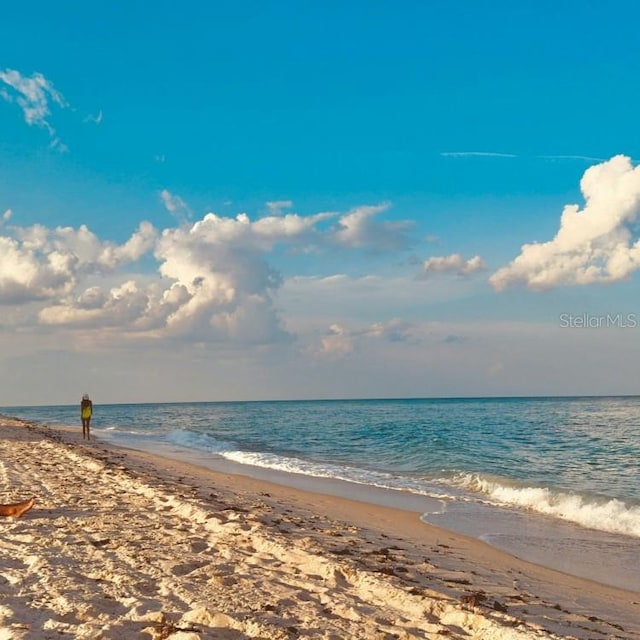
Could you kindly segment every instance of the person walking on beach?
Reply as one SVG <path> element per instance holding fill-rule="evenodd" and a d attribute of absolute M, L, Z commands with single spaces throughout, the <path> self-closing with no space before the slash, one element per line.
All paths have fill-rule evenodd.
<path fill-rule="evenodd" d="M 85 393 L 82 398 L 81 405 L 81 416 L 83 432 L 83 439 L 90 440 L 90 423 L 92 415 L 93 409 L 92 401 L 90 400 L 89 395 Z"/>

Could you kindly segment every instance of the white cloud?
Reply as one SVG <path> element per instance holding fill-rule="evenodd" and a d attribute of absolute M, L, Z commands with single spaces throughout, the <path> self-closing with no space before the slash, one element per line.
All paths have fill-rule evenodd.
<path fill-rule="evenodd" d="M 278 240 L 305 233 L 313 224 L 313 220 L 273 218 L 265 218 L 252 223 L 246 214 L 240 214 L 234 219 L 209 214 L 190 227 L 165 229 L 154 253 L 160 262 L 160 274 L 182 288 L 185 294 L 182 304 L 166 318 L 166 327 L 168 334 L 187 336 L 201 340 L 230 338 L 252 342 L 282 340 L 285 335 L 272 302 L 273 292 L 282 285 L 280 275 L 269 266 L 263 254 L 269 251 Z"/>
<path fill-rule="evenodd" d="M 342 325 L 335 323 L 329 327 L 328 331 L 321 339 L 321 343 L 320 354 L 328 356 L 343 356 L 350 353 L 354 350 L 354 345 L 352 336 L 348 330 Z"/>
<path fill-rule="evenodd" d="M 12 226 L 0 233 L 0 304 L 34 305 L 39 323 L 52 329 L 65 327 L 108 336 L 129 340 L 135 336 L 203 343 L 219 342 L 228 345 L 268 345 L 292 340 L 294 328 L 286 326 L 275 300 L 285 280 L 269 261 L 272 252 L 335 249 L 388 246 L 399 243 L 400 232 L 391 240 L 382 237 L 386 224 L 370 218 L 388 207 L 360 207 L 347 212 L 336 227 L 321 224 L 339 215 L 325 212 L 304 216 L 293 213 L 281 214 L 282 202 L 270 209 L 279 213 L 252 220 L 245 212 L 229 218 L 211 212 L 195 222 L 158 231 L 146 221 L 122 244 L 102 240 L 84 224 L 78 227 Z M 355 339 L 402 339 L 400 325 L 377 325 L 355 333 Z M 332 332 L 327 337 L 327 350 L 346 350 L 350 337 Z M 177 211 L 188 206 L 181 198 L 165 190 L 159 194 L 169 210 Z M 155 271 L 147 258 L 141 273 L 134 271 L 143 256 L 155 258 Z M 376 279 L 362 278 L 358 281 L 375 291 Z"/>
<path fill-rule="evenodd" d="M 38 226 L 17 230 L 23 247 L 42 256 L 52 250 L 64 250 L 76 259 L 75 267 L 67 272 L 68 289 L 59 292 L 60 301 L 41 310 L 39 317 L 43 324 L 78 327 L 118 327 L 131 332 L 145 332 L 151 337 L 179 338 L 197 342 L 225 341 L 245 344 L 265 344 L 290 340 L 272 299 L 282 283 L 281 275 L 268 264 L 267 255 L 279 244 L 295 247 L 317 240 L 315 227 L 327 214 L 302 217 L 297 215 L 269 216 L 253 221 L 244 213 L 230 219 L 211 213 L 193 224 L 165 229 L 160 236 L 150 224 L 144 222 L 126 243 L 119 245 L 100 241 L 87 227 L 48 229 Z M 153 249 L 160 278 L 147 285 L 132 280 L 108 289 L 93 285 L 71 295 L 89 275 L 112 272 L 126 264 L 133 263 Z M 163 198 L 172 206 L 181 206 L 183 201 L 166 192 Z"/>
<path fill-rule="evenodd" d="M 542 159 L 555 160 L 575 160 L 587 162 L 605 162 L 607 158 L 602 158 L 590 156 L 582 155 L 542 155 L 537 157 Z"/>
<path fill-rule="evenodd" d="M 281 287 L 282 277 L 267 263 L 267 256 L 279 243 L 293 248 L 310 243 L 321 243 L 322 239 L 315 227 L 327 214 L 267 216 L 252 222 L 245 213 L 232 218 L 209 214 L 194 224 L 166 229 L 160 236 L 151 224 L 143 222 L 127 241 L 121 244 L 100 240 L 87 226 L 47 228 L 41 225 L 9 228 L 9 235 L 0 235 L 0 303 L 21 304 L 34 301 L 50 301 L 39 311 L 39 321 L 45 325 L 93 328 L 119 326 L 123 331 L 146 332 L 151 336 L 183 337 L 193 341 L 231 340 L 248 344 L 262 344 L 289 339 L 273 302 L 273 293 Z M 101 282 L 152 251 L 157 261 L 158 277 L 151 283 L 144 284 L 138 277 L 105 288 Z M 183 202 L 167 192 L 163 196 L 170 206 L 182 206 Z"/>
<path fill-rule="evenodd" d="M 22 110 L 25 121 L 28 125 L 36 125 L 47 130 L 52 140 L 51 146 L 63 151 L 67 150 L 66 146 L 61 142 L 49 120 L 51 113 L 50 105 L 53 103 L 64 109 L 68 106 L 63 96 L 54 88 L 53 84 L 40 73 L 34 73 L 31 77 L 23 76 L 18 70 L 6 69 L 0 72 L 0 80 L 10 89 L 4 88 L 0 92 L 0 97 L 9 102 L 15 102 Z"/>
<path fill-rule="evenodd" d="M 446 256 L 432 257 L 424 261 L 422 275 L 427 276 L 436 273 L 454 273 L 461 276 L 467 276 L 486 269 L 486 265 L 481 257 L 477 255 L 467 260 L 463 258 L 460 254 L 453 254 Z"/>
<path fill-rule="evenodd" d="M 326 332 L 320 337 L 320 347 L 315 353 L 319 355 L 332 357 L 348 355 L 361 348 L 363 344 L 373 342 L 385 342 L 389 343 L 410 342 L 417 344 L 420 340 L 418 335 L 419 330 L 411 324 L 398 319 L 394 319 L 384 322 L 379 322 L 357 329 L 349 329 L 344 324 L 338 323 L 331 324 Z"/>
<path fill-rule="evenodd" d="M 128 281 L 104 294 L 97 286 L 87 290 L 77 299 L 77 306 L 66 304 L 53 305 L 42 309 L 39 315 L 41 323 L 51 325 L 94 326 L 127 326 L 139 319 L 143 315 L 149 304 L 149 297 L 147 293 L 139 288 L 135 281 Z"/>
<path fill-rule="evenodd" d="M 390 342 L 402 342 L 415 340 L 415 329 L 413 325 L 397 318 L 384 322 L 373 323 L 364 333 L 365 336 Z"/>
<path fill-rule="evenodd" d="M 72 256 L 79 269 L 85 272 L 105 270 L 112 270 L 124 264 L 135 261 L 153 248 L 157 235 L 153 226 L 147 222 L 141 222 L 137 231 L 123 244 L 119 245 L 108 241 L 102 242 L 85 224 L 77 228 L 69 227 L 58 227 L 50 230 L 40 225 L 34 225 L 30 227 L 12 227 L 13 233 L 26 251 L 45 256 L 55 253 Z"/>
<path fill-rule="evenodd" d="M 460 158 L 471 157 L 479 157 L 502 158 L 515 158 L 519 157 L 515 154 L 507 153 L 490 152 L 468 151 L 462 152 L 444 152 L 440 153 L 441 156 L 446 157 Z"/>
<path fill-rule="evenodd" d="M 52 251 L 45 255 L 38 255 L 16 239 L 0 235 L 0 304 L 19 304 L 35 300 L 39 300 L 69 293 L 72 289 L 75 283 L 73 275 L 76 265 L 76 259 L 71 255 L 66 255 L 57 251 Z"/>
<path fill-rule="evenodd" d="M 153 225 L 147 222 L 141 222 L 137 230 L 124 244 L 120 245 L 107 242 L 102 244 L 102 248 L 97 259 L 97 264 L 110 269 L 114 269 L 121 265 L 134 262 L 153 249 L 157 239 L 157 233 Z"/>
<path fill-rule="evenodd" d="M 160 192 L 160 197 L 167 211 L 179 219 L 184 220 L 190 218 L 191 212 L 185 201 L 180 197 L 169 192 L 169 191 L 165 189 Z"/>
<path fill-rule="evenodd" d="M 470 151 L 463 151 L 459 152 L 441 152 L 440 156 L 444 157 L 459 158 L 517 158 L 522 157 L 517 154 L 494 152 Z M 586 162 L 602 162 L 607 159 L 585 155 L 576 154 L 556 155 L 550 154 L 548 155 L 542 155 L 534 156 L 535 158 L 547 160 L 576 160 Z"/>
<path fill-rule="evenodd" d="M 498 292 L 514 284 L 523 284 L 532 289 L 547 289 L 559 286 L 615 282 L 626 279 L 640 267 L 640 244 L 637 227 L 640 204 L 640 167 L 633 167 L 630 158 L 620 155 L 587 169 L 580 184 L 585 201 L 582 211 L 576 204 L 565 206 L 561 216 L 559 229 L 554 239 L 541 243 L 536 242 L 523 245 L 520 254 L 510 263 L 492 275 L 489 281 Z"/>
<path fill-rule="evenodd" d="M 404 270 L 393 274 L 372 274 L 360 276 L 337 274 L 326 276 L 288 276 L 278 292 L 277 302 L 287 320 L 287 326 L 297 333 L 322 333 L 327 327 L 338 319 L 351 324 L 362 321 L 364 317 L 387 318 L 391 315 L 399 315 L 401 309 L 405 320 L 415 322 L 436 309 L 453 301 L 461 301 L 477 293 L 478 282 L 473 278 L 459 278 L 436 277 L 420 280 Z"/>
<path fill-rule="evenodd" d="M 270 201 L 266 203 L 267 208 L 270 214 L 276 216 L 281 214 L 283 209 L 287 209 L 293 207 L 293 202 L 290 200 L 281 200 L 277 201 Z"/>
<path fill-rule="evenodd" d="M 390 203 L 384 203 L 374 206 L 360 206 L 352 209 L 340 217 L 334 232 L 334 241 L 341 245 L 352 248 L 367 248 L 375 250 L 388 250 L 401 249 L 408 246 L 409 240 L 406 233 L 414 225 L 407 221 L 394 222 L 386 221 L 379 222 L 375 219 L 376 215 L 389 209 Z"/>
<path fill-rule="evenodd" d="M 90 114 L 89 114 L 84 118 L 83 122 L 88 123 L 92 123 L 98 125 L 102 122 L 103 118 L 103 113 L 101 109 L 96 115 Z"/>
<path fill-rule="evenodd" d="M 64 298 L 71 295 L 80 280 L 90 274 L 106 272 L 138 259 L 151 248 L 157 235 L 150 223 L 141 223 L 139 228 L 122 246 L 109 242 L 101 242 L 84 224 L 78 228 L 64 227 L 49 229 L 41 225 L 34 225 L 30 227 L 10 227 L 7 235 L 0 235 L 0 304 L 19 304 L 37 300 Z"/>

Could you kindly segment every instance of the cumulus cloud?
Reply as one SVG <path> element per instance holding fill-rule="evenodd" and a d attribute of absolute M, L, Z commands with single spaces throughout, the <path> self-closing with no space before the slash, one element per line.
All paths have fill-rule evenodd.
<path fill-rule="evenodd" d="M 391 342 L 403 342 L 415 340 L 414 328 L 411 324 L 398 319 L 393 319 L 389 321 L 374 323 L 364 333 L 365 336 Z"/>
<path fill-rule="evenodd" d="M 69 295 L 58 302 L 42 308 L 38 317 L 41 324 L 90 329 L 112 328 L 117 330 L 122 334 L 142 334 L 155 339 L 164 336 L 167 318 L 189 300 L 190 296 L 184 287 L 175 283 L 167 286 L 167 283 L 157 281 L 145 282 L 131 279 L 112 287 L 92 286 L 75 295 Z"/>
<path fill-rule="evenodd" d="M 339 323 L 333 323 L 320 339 L 320 347 L 318 351 L 320 355 L 333 357 L 349 355 L 367 341 L 390 342 L 394 343 L 403 342 L 418 342 L 415 326 L 398 319 L 393 319 L 389 321 L 375 323 L 361 329 L 350 329 Z"/>
<path fill-rule="evenodd" d="M 185 335 L 215 338 L 233 338 L 247 341 L 270 342 L 286 338 L 273 303 L 273 293 L 282 285 L 281 275 L 269 266 L 265 256 L 278 242 L 303 237 L 311 231 L 315 222 L 312 216 L 307 219 L 294 216 L 263 218 L 252 223 L 247 214 L 239 214 L 235 219 L 222 217 L 211 213 L 191 226 L 165 230 L 156 247 L 155 256 L 160 262 L 160 274 L 184 289 L 185 299 L 182 305 L 167 317 L 167 331 L 173 335 Z"/>
<path fill-rule="evenodd" d="M 46 326 L 91 329 L 119 330 L 118 335 L 134 335 L 204 343 L 222 342 L 226 345 L 264 345 L 291 341 L 292 337 L 282 318 L 275 299 L 284 282 L 282 274 L 271 265 L 271 253 L 283 250 L 297 252 L 309 247 L 318 250 L 338 247 L 346 251 L 363 246 L 380 246 L 389 241 L 380 237 L 385 222 L 368 220 L 383 207 L 361 207 L 342 215 L 324 212 L 308 215 L 282 212 L 284 201 L 268 208 L 271 214 L 252 220 L 245 212 L 232 217 L 210 213 L 193 223 L 184 222 L 160 231 L 143 221 L 125 242 L 115 243 L 99 238 L 88 226 L 48 228 L 42 225 L 5 227 L 0 233 L 0 304 L 38 303 L 37 321 Z M 374 339 L 401 340 L 404 328 L 400 324 L 376 325 L 355 333 L 342 333 L 334 327 L 326 337 L 325 351 L 347 351 L 350 340 Z M 169 210 L 178 211 L 188 206 L 181 198 L 165 190 L 159 194 Z M 335 226 L 322 224 L 337 217 L 346 224 Z"/>
<path fill-rule="evenodd" d="M 54 251 L 44 255 L 39 255 L 14 238 L 0 236 L 0 304 L 19 304 L 35 300 L 47 299 L 56 295 L 69 293 L 75 284 L 73 274 L 78 260 L 72 255 Z"/>
<path fill-rule="evenodd" d="M 120 245 L 108 242 L 103 243 L 96 261 L 97 265 L 110 269 L 114 269 L 121 265 L 131 263 L 136 261 L 144 255 L 152 250 L 155 245 L 157 237 L 157 230 L 148 222 L 143 221 L 138 228 L 124 244 Z"/>
<path fill-rule="evenodd" d="M 41 225 L 34 225 L 30 227 L 13 227 L 12 231 L 24 250 L 29 251 L 34 255 L 39 254 L 46 257 L 55 254 L 70 256 L 79 269 L 86 272 L 114 269 L 121 265 L 137 260 L 154 246 L 157 232 L 149 222 L 142 222 L 129 239 L 122 245 L 107 241 L 101 241 L 85 224 L 77 228 L 69 227 L 59 227 L 49 229 Z"/>
<path fill-rule="evenodd" d="M 376 215 L 391 208 L 389 202 L 374 206 L 361 206 L 352 209 L 344 215 L 340 217 L 333 235 L 335 242 L 341 245 L 352 248 L 367 248 L 375 250 L 392 250 L 406 248 L 409 243 L 407 232 L 413 225 L 407 221 L 376 221 Z"/>
<path fill-rule="evenodd" d="M 143 222 L 135 233 L 122 245 L 101 241 L 84 224 L 78 228 L 60 227 L 49 229 L 41 225 L 34 225 L 30 227 L 10 227 L 8 235 L 0 235 L 0 304 L 14 304 L 65 297 L 71 294 L 81 278 L 91 274 L 113 270 L 119 266 L 138 259 L 153 246 L 156 234 L 151 224 Z"/>
<path fill-rule="evenodd" d="M 452 254 L 448 256 L 431 257 L 423 262 L 422 276 L 425 277 L 435 273 L 453 273 L 460 276 L 468 276 L 483 270 L 487 268 L 485 263 L 481 257 L 477 255 L 472 258 L 468 259 L 463 258 L 460 254 Z"/>
<path fill-rule="evenodd" d="M 160 235 L 149 223 L 143 223 L 127 242 L 120 245 L 100 241 L 87 227 L 48 229 L 36 226 L 18 231 L 25 249 L 44 254 L 51 250 L 64 248 L 75 256 L 77 263 L 68 280 L 74 292 L 82 274 L 113 271 L 125 264 L 134 262 L 152 249 L 160 278 L 151 286 L 132 281 L 106 290 L 93 286 L 72 295 L 65 289 L 60 303 L 41 309 L 40 322 L 50 325 L 97 327 L 120 326 L 130 331 L 145 331 L 156 337 L 164 336 L 204 342 L 221 341 L 248 344 L 265 344 L 290 340 L 274 303 L 274 294 L 282 286 L 282 276 L 268 263 L 268 255 L 278 245 L 297 246 L 315 240 L 317 233 L 315 227 L 327 214 L 319 214 L 305 217 L 296 215 L 268 216 L 252 221 L 247 214 L 238 214 L 234 219 L 210 213 L 193 224 L 165 229 Z M 175 196 L 165 192 L 167 201 L 176 206 Z"/>
<path fill-rule="evenodd" d="M 28 125 L 35 125 L 47 130 L 52 140 L 51 145 L 61 150 L 66 150 L 66 148 L 56 135 L 55 130 L 48 120 L 51 114 L 51 103 L 65 109 L 68 105 L 61 93 L 56 90 L 51 82 L 40 73 L 35 73 L 30 76 L 24 76 L 18 70 L 6 69 L 0 72 L 0 81 L 5 85 L 0 91 L 0 95 L 6 102 L 15 102 L 22 110 L 25 121 Z"/>
<path fill-rule="evenodd" d="M 345 327 L 337 323 L 330 326 L 327 332 L 321 339 L 321 354 L 328 356 L 341 356 L 351 353 L 354 349 L 354 344 L 352 335 Z"/>
<path fill-rule="evenodd" d="M 39 318 L 42 323 L 50 325 L 85 326 L 127 326 L 142 317 L 149 304 L 149 297 L 146 291 L 140 289 L 134 281 L 128 281 L 104 293 L 98 286 L 88 289 L 77 298 L 77 305 L 67 304 L 59 304 L 46 307 L 40 311 Z"/>
<path fill-rule="evenodd" d="M 627 278 L 640 267 L 640 244 L 637 225 L 640 208 L 640 167 L 633 167 L 630 157 L 618 155 L 603 163 L 590 167 L 584 174 L 580 184 L 584 200 L 583 210 L 576 204 L 565 206 L 560 219 L 559 229 L 554 238 L 546 242 L 525 244 L 516 258 L 491 276 L 490 281 L 495 290 L 501 291 L 510 286 L 520 284 L 539 290 L 565 285 L 580 285 L 616 282 Z"/>

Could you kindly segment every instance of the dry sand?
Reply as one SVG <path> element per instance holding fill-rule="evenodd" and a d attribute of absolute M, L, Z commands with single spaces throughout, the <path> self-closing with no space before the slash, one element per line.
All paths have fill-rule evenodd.
<path fill-rule="evenodd" d="M 640 639 L 640 595 L 572 577 L 523 562 L 479 542 L 419 522 L 417 514 L 300 491 L 119 448 L 97 441 L 83 444 L 78 429 L 55 429 L 0 417 L 0 502 L 8 503 L 37 495 L 36 506 L 21 518 L 0 518 L 0 640 L 55 638 L 273 639 L 318 638 L 335 640 L 432 638 L 518 640 L 533 638 Z"/>

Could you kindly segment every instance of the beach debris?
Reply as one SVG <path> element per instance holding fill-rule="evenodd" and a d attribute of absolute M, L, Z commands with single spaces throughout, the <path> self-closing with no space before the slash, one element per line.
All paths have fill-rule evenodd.
<path fill-rule="evenodd" d="M 485 593 L 481 591 L 477 591 L 469 594 L 465 594 L 460 597 L 460 601 L 465 605 L 470 608 L 474 608 L 480 605 L 486 601 L 487 597 Z"/>
<path fill-rule="evenodd" d="M 177 630 L 173 622 L 163 613 L 162 614 L 156 626 L 154 640 L 166 640 Z"/>
<path fill-rule="evenodd" d="M 496 600 L 494 600 L 493 606 L 494 610 L 499 611 L 497 612 L 505 613 L 508 611 L 508 607 L 505 605 Z"/>
<path fill-rule="evenodd" d="M 184 626 L 180 626 L 175 623 L 163 612 L 156 626 L 154 640 L 168 640 L 172 634 L 179 632 L 201 633 L 203 631 L 192 625 Z"/>
<path fill-rule="evenodd" d="M 35 496 L 27 500 L 21 502 L 8 504 L 0 504 L 0 516 L 3 516 L 19 518 L 33 507 L 36 499 Z"/>
<path fill-rule="evenodd" d="M 111 542 L 111 538 L 105 538 L 103 539 L 89 540 L 90 544 L 95 547 L 98 548 L 102 547 L 110 543 Z"/>

